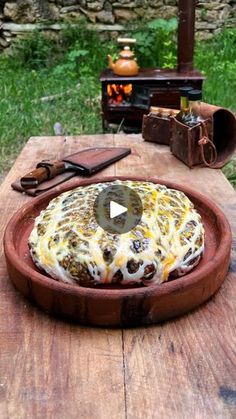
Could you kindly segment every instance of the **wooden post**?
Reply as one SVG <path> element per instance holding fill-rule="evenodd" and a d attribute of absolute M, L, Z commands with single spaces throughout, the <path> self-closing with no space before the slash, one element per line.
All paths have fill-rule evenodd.
<path fill-rule="evenodd" d="M 181 72 L 191 71 L 193 68 L 194 39 L 195 17 L 195 8 L 196 0 L 179 0 L 179 5 L 178 16 L 179 20 L 178 33 L 178 50 L 177 54 L 178 60 L 178 71 Z"/>

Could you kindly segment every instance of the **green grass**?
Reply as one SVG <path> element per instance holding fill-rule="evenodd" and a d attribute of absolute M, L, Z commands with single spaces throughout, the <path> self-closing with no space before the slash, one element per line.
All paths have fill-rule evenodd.
<path fill-rule="evenodd" d="M 99 73 L 106 65 L 106 56 L 108 52 L 114 53 L 117 49 L 113 41 L 102 43 L 97 34 L 83 28 L 81 31 L 69 28 L 56 43 L 43 40 L 41 35 L 37 34 L 25 41 L 21 41 L 15 48 L 13 57 L 0 56 L 0 82 L 2 86 L 0 104 L 0 171 L 5 172 L 10 168 L 11 163 L 30 136 L 54 135 L 53 125 L 59 121 L 67 135 L 102 133 L 99 94 L 100 94 Z M 197 43 L 195 58 L 195 66 L 206 74 L 207 80 L 204 84 L 204 101 L 224 106 L 236 112 L 236 30 L 228 29 L 210 41 Z M 231 181 L 236 187 L 236 158 L 223 169 Z M 69 91 L 71 92 L 51 102 L 41 102 L 39 98 Z M 163 41 L 170 50 L 170 62 L 173 58 L 174 40 L 170 45 L 162 33 Z M 145 67 L 145 56 L 142 62 L 139 58 L 139 64 Z M 159 62 L 155 65 L 165 65 L 165 62 Z M 168 54 L 162 54 L 165 61 Z M 80 89 L 75 88 L 79 81 Z M 148 44 L 148 36 L 144 42 Z"/>
<path fill-rule="evenodd" d="M 8 156 L 13 156 L 17 154 L 25 142 L 30 136 L 45 135 L 54 135 L 53 127 L 55 122 L 59 121 L 67 135 L 73 134 L 90 133 L 95 133 L 101 131 L 101 124 L 99 116 L 100 104 L 96 101 L 90 106 L 90 100 L 99 95 L 99 85 L 92 79 L 80 79 L 80 89 L 75 88 L 78 82 L 78 78 L 71 76 L 55 77 L 51 71 L 41 70 L 11 69 L 5 62 L 5 70 L 1 62 L 1 70 L 3 71 L 1 79 L 1 86 L 5 85 L 2 91 L 2 98 L 0 104 L 0 121 L 1 143 L 0 167 L 2 171 L 7 168 L 7 160 Z M 46 96 L 66 92 L 70 89 L 70 93 L 56 100 L 47 102 L 41 102 L 40 98 Z"/>
<path fill-rule="evenodd" d="M 195 63 L 196 67 L 202 71 L 203 71 L 207 78 L 204 84 L 204 100 L 207 102 L 228 108 L 234 112 L 236 112 L 236 29 L 228 29 L 212 39 L 205 42 L 198 43 L 196 48 Z M 236 188 L 236 156 L 234 156 L 228 164 L 223 167 L 223 172 L 234 187 Z"/>
<path fill-rule="evenodd" d="M 212 39 L 204 42 L 198 42 L 196 46 L 195 55 L 195 66 L 204 73 L 207 78 L 204 84 L 204 100 L 210 103 L 226 107 L 236 112 L 236 70 L 236 29 L 228 29 Z"/>

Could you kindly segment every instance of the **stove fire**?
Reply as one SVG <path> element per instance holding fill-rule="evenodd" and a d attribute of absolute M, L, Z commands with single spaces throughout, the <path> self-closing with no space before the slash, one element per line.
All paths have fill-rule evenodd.
<path fill-rule="evenodd" d="M 119 106 L 130 105 L 130 100 L 132 93 L 133 87 L 132 89 L 132 84 L 108 84 L 107 87 L 107 93 L 109 97 L 108 102 L 109 106 Z"/>

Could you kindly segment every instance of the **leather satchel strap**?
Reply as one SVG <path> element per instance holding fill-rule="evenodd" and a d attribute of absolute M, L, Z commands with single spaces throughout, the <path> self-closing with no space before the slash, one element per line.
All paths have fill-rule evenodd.
<path fill-rule="evenodd" d="M 198 142 L 200 149 L 201 157 L 204 164 L 208 167 L 212 167 L 215 163 L 217 159 L 217 151 L 215 146 L 213 142 L 209 139 L 206 124 L 203 122 L 201 122 L 200 131 L 200 139 Z M 208 161 L 206 160 L 204 148 L 206 145 L 210 146 L 210 160 Z"/>

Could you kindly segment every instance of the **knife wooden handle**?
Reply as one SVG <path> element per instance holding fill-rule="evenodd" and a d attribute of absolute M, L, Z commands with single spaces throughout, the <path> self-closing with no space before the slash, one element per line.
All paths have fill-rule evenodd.
<path fill-rule="evenodd" d="M 23 188 L 28 189 L 37 187 L 39 184 L 49 179 L 51 179 L 65 171 L 65 163 L 62 161 L 55 161 L 53 162 L 47 161 L 38 164 L 36 169 L 33 170 L 24 176 L 20 179 L 21 185 Z"/>

